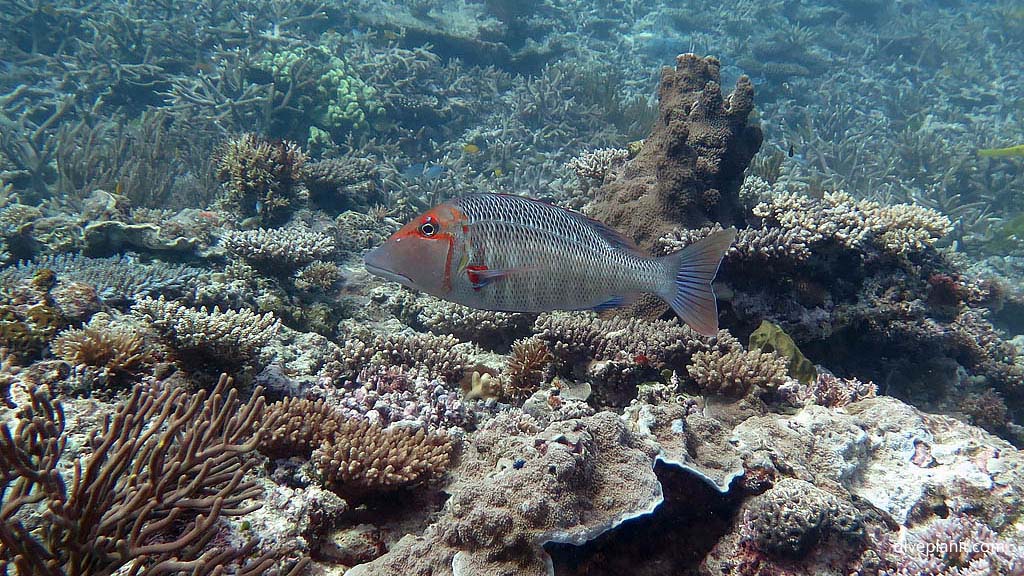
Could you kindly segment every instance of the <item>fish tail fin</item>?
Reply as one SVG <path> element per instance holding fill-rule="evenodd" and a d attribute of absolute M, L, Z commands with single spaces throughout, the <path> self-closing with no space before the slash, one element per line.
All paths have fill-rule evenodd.
<path fill-rule="evenodd" d="M 715 336 L 718 331 L 718 315 L 716 298 L 711 284 L 716 275 L 723 257 L 737 235 L 735 227 L 718 231 L 676 252 L 661 258 L 666 267 L 668 277 L 664 288 L 659 294 L 673 309 L 678 316 L 695 331 L 706 336 Z"/>

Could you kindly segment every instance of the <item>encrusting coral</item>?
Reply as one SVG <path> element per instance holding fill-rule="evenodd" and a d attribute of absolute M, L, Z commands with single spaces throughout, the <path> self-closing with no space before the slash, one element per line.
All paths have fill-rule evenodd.
<path fill-rule="evenodd" d="M 228 377 L 223 376 L 211 392 L 187 393 L 183 388 L 156 384 L 140 385 L 88 441 L 91 451 L 78 459 L 71 479 L 59 464 L 69 440 L 61 403 L 52 401 L 42 388 L 31 389 L 32 402 L 18 411 L 18 425 L 13 431 L 6 423 L 0 430 L 0 468 L 3 472 L 4 506 L 0 513 L 0 540 L 5 545 L 0 560 L 5 570 L 15 567 L 20 574 L 63 576 L 106 574 L 158 574 L 186 568 L 201 574 L 219 573 L 226 565 L 245 562 L 238 574 L 259 575 L 278 563 L 282 552 L 271 550 L 248 562 L 255 542 L 237 547 L 210 547 L 222 517 L 243 515 L 261 506 L 253 500 L 261 493 L 256 482 L 245 477 L 256 461 L 244 457 L 258 445 L 258 418 L 264 404 L 258 389 L 248 402 L 241 402 Z M 43 502 L 41 518 L 29 514 L 31 504 Z M 306 562 L 300 562 L 291 572 L 296 574 Z"/>

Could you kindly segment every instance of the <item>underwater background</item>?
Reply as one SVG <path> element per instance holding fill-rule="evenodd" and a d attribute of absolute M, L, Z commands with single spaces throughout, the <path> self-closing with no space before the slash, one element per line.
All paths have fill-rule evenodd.
<path fill-rule="evenodd" d="M 172 574 L 539 575 L 1024 574 L 1024 151 L 1024 9 L 1019 2 L 828 0 L 747 2 L 420 0 L 408 2 L 0 0 L 0 564 L 4 575 Z M 530 313 L 475 311 L 369 275 L 361 257 L 417 215 L 444 200 L 481 192 L 518 194 L 577 210 L 618 230 L 652 255 L 665 255 L 728 227 L 739 230 L 715 280 L 721 331 L 700 336 L 654 298 L 615 311 Z"/>

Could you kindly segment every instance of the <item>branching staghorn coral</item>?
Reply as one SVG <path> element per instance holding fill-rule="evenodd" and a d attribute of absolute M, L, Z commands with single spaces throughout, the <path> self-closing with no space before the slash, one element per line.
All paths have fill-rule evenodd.
<path fill-rule="evenodd" d="M 244 515 L 260 507 L 251 500 L 261 493 L 257 483 L 244 477 L 255 461 L 243 458 L 259 443 L 258 420 L 264 404 L 259 390 L 243 404 L 225 375 L 211 393 L 188 394 L 184 389 L 159 384 L 140 385 L 88 441 L 92 452 L 76 461 L 74 478 L 66 478 L 58 465 L 67 444 L 63 408 L 38 387 L 31 390 L 32 403 L 21 408 L 15 430 L 6 425 L 0 428 L 0 469 L 5 506 L 1 509 L 0 538 L 5 548 L 0 557 L 5 569 L 15 566 L 20 574 L 63 576 L 110 574 L 159 574 L 181 570 L 210 575 L 249 556 L 251 545 L 235 549 L 206 548 L 218 533 L 216 527 L 220 517 Z M 267 553 L 241 569 L 244 574 L 259 574 L 275 565 L 275 553 Z M 26 505 L 45 502 L 41 520 L 31 520 Z M 27 523 L 41 522 L 41 528 Z"/>
<path fill-rule="evenodd" d="M 132 312 L 150 323 L 169 344 L 182 355 L 195 355 L 200 359 L 221 366 L 238 366 L 254 358 L 280 328 L 280 321 L 270 313 L 259 315 L 247 309 L 222 311 L 215 307 L 211 311 L 204 307 L 197 309 L 187 307 L 162 297 L 158 299 L 146 298 L 133 305 Z"/>

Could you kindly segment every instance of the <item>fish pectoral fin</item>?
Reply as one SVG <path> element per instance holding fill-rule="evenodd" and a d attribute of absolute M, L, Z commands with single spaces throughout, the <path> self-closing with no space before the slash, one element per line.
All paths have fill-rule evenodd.
<path fill-rule="evenodd" d="M 523 267 L 503 269 L 490 269 L 485 266 L 477 265 L 471 265 L 466 267 L 467 276 L 471 283 L 473 289 L 478 290 L 494 282 L 504 279 L 513 274 L 533 270 L 533 268 L 527 267 Z"/>

